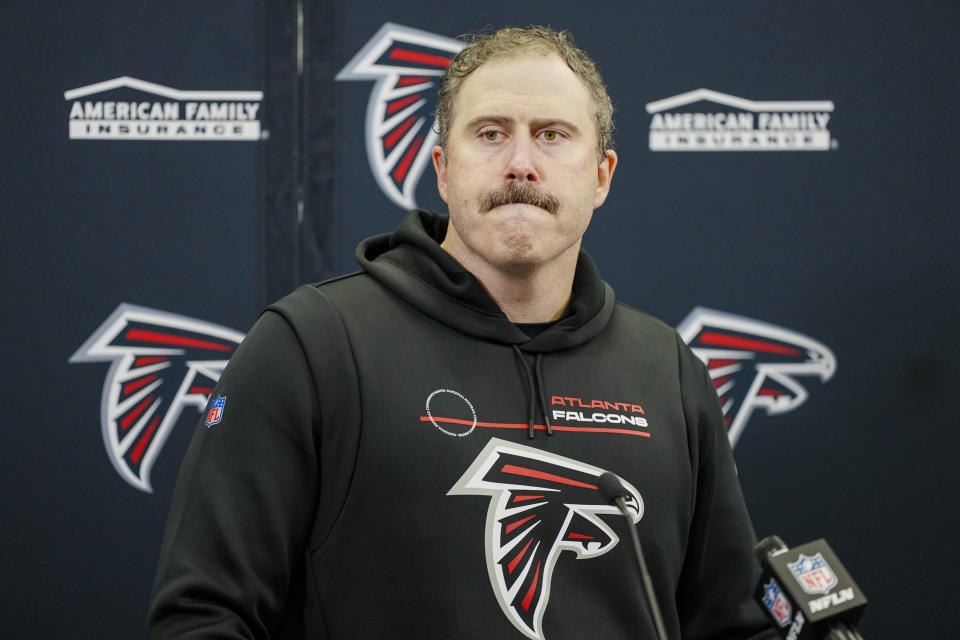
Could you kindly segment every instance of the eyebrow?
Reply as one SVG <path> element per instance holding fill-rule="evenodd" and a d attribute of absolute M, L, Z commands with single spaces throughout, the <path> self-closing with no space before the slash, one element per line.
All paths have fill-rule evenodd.
<path fill-rule="evenodd" d="M 488 124 L 495 124 L 506 128 L 514 125 L 516 121 L 514 118 L 506 116 L 487 115 L 485 116 L 481 115 L 471 120 L 465 125 L 467 130 L 475 129 Z M 554 127 L 567 130 L 572 134 L 580 134 L 580 128 L 566 120 L 558 118 L 543 118 L 531 120 L 531 128 L 537 130 Z"/>

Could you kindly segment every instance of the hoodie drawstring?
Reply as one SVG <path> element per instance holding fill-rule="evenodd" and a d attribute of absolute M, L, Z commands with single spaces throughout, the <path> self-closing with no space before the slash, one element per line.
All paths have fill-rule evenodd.
<path fill-rule="evenodd" d="M 538 397 L 542 413 L 544 418 L 547 434 L 551 435 L 553 434 L 546 402 L 546 398 L 543 386 L 542 359 L 542 354 L 538 352 L 535 362 L 535 378 L 537 385 Z"/>
<path fill-rule="evenodd" d="M 533 439 L 535 435 L 535 397 L 544 417 L 547 434 L 552 435 L 552 429 L 549 418 L 542 381 L 543 377 L 542 370 L 542 354 L 537 354 L 535 360 L 535 368 L 531 369 L 518 345 L 512 345 L 515 354 L 520 362 L 525 374 L 525 385 L 529 399 L 528 408 L 528 438 Z"/>

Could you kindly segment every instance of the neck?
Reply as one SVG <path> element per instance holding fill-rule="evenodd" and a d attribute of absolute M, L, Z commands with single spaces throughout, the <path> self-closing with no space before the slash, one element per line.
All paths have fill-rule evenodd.
<path fill-rule="evenodd" d="M 496 274 L 492 277 L 477 278 L 512 323 L 541 323 L 554 321 L 562 317 L 569 303 L 571 294 L 573 275 L 556 277 L 560 274 L 546 274 L 537 272 L 528 277 L 517 278 Z"/>
<path fill-rule="evenodd" d="M 569 249 L 562 255 L 546 264 L 536 265 L 516 265 L 504 269 L 475 258 L 471 253 L 459 251 L 445 242 L 441 245 L 465 268 L 473 274 L 512 323 L 541 323 L 554 321 L 562 317 L 569 304 L 579 251 L 579 243 Z"/>

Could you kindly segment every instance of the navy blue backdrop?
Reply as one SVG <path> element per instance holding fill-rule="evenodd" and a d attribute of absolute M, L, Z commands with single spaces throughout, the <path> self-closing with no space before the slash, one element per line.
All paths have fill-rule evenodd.
<path fill-rule="evenodd" d="M 603 70 L 616 106 L 618 167 L 610 198 L 596 216 L 584 243 L 621 299 L 679 327 L 700 308 L 719 310 L 730 328 L 793 340 L 801 360 L 815 350 L 821 358 L 804 368 L 771 369 L 756 396 L 739 396 L 727 416 L 738 427 L 735 453 L 745 494 L 759 535 L 777 533 L 793 544 L 825 536 L 871 599 L 862 627 L 866 638 L 915 637 L 957 627 L 957 502 L 960 429 L 949 399 L 960 385 L 960 344 L 954 329 L 960 316 L 959 185 L 955 175 L 959 5 L 950 1 L 680 3 L 482 2 L 470 4 L 287 1 L 122 3 L 57 7 L 17 0 L 9 4 L 1 27 L 5 169 L 0 176 L 0 266 L 5 276 L 3 419 L 0 448 L 4 637 L 140 637 L 170 490 L 182 455 L 221 363 L 264 305 L 299 284 L 355 269 L 352 249 L 362 237 L 394 228 L 407 205 L 441 208 L 424 152 L 430 145 L 431 84 L 462 33 L 489 25 L 545 23 L 570 30 Z M 130 372 L 151 367 L 157 376 L 137 387 Z"/>

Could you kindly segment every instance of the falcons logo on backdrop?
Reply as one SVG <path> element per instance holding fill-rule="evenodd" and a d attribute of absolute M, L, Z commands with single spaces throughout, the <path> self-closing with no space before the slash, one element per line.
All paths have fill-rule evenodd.
<path fill-rule="evenodd" d="M 714 310 L 698 307 L 691 312 L 677 328 L 680 335 L 707 367 L 719 395 L 731 445 L 735 445 L 754 410 L 763 408 L 768 415 L 778 415 L 795 409 L 806 401 L 809 392 L 797 381 L 796 376 L 816 376 L 825 382 L 833 376 L 837 365 L 834 355 L 827 346 L 804 335 L 778 326 Z"/>
<path fill-rule="evenodd" d="M 543 640 L 542 621 L 549 599 L 553 570 L 561 551 L 573 551 L 578 559 L 593 558 L 604 554 L 616 545 L 619 538 L 598 515 L 603 514 L 620 514 L 619 510 L 604 499 L 596 484 L 605 470 L 570 459 L 495 438 L 490 440 L 470 467 L 449 491 L 447 495 L 482 495 L 490 497 L 485 527 L 486 563 L 491 585 L 503 611 L 512 624 L 529 638 Z M 638 490 L 620 478 L 630 495 L 627 504 L 636 524 L 643 515 L 643 502 Z"/>
<path fill-rule="evenodd" d="M 226 363 L 244 335 L 228 328 L 184 316 L 122 303 L 69 359 L 71 363 L 96 362 L 112 362 L 103 386 L 101 404 L 101 426 L 104 443 L 110 460 L 122 478 L 136 489 L 151 493 L 150 470 L 184 407 L 193 406 L 202 411 Z"/>
<path fill-rule="evenodd" d="M 367 154 L 374 177 L 384 193 L 401 208 L 410 209 L 416 206 L 415 191 L 438 137 L 433 128 L 437 81 L 449 65 L 450 60 L 464 45 L 462 41 L 391 23 L 386 23 L 337 75 L 336 80 L 376 80 L 367 105 L 365 133 Z"/>

